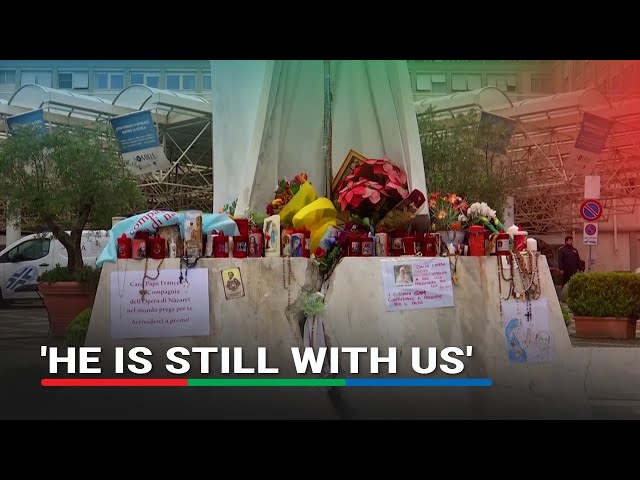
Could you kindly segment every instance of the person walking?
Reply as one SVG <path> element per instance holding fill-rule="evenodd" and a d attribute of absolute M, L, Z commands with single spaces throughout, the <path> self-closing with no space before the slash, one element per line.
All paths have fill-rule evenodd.
<path fill-rule="evenodd" d="M 580 268 L 583 263 L 577 250 L 573 245 L 573 240 L 572 236 L 567 236 L 565 239 L 565 244 L 559 249 L 558 256 L 558 264 L 562 278 L 562 286 L 568 283 L 572 276 L 576 274 L 580 269 Z"/>

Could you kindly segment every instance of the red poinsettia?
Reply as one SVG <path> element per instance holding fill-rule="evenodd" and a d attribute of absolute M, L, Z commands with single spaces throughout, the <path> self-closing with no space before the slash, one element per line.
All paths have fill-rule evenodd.
<path fill-rule="evenodd" d="M 376 182 L 365 179 L 354 179 L 348 181 L 344 187 L 339 192 L 338 198 L 342 210 L 358 209 L 363 202 L 367 201 L 374 207 L 380 204 L 383 198 L 388 196 L 383 185 Z"/>
<path fill-rule="evenodd" d="M 385 190 L 389 193 L 391 197 L 398 197 L 402 199 L 406 198 L 409 194 L 408 190 L 403 187 L 403 185 L 394 182 L 390 180 L 385 184 Z"/>
<path fill-rule="evenodd" d="M 384 184 L 389 181 L 402 186 L 407 183 L 407 177 L 405 172 L 398 166 L 392 163 L 387 157 L 383 159 L 371 159 L 357 166 L 354 170 L 354 175 L 371 179 Z"/>
<path fill-rule="evenodd" d="M 315 249 L 314 254 L 315 258 L 324 258 L 324 257 L 326 253 L 325 250 L 321 247 L 319 246 Z"/>

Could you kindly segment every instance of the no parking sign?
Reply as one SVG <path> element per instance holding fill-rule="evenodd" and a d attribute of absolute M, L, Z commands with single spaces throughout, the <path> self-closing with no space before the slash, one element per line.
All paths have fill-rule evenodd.
<path fill-rule="evenodd" d="M 598 223 L 585 222 L 583 230 L 583 243 L 586 245 L 597 245 L 598 239 Z"/>

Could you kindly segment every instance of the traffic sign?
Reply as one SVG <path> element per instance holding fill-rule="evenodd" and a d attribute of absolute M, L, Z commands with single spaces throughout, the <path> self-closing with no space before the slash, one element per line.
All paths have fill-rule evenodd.
<path fill-rule="evenodd" d="M 594 222 L 598 221 L 601 217 L 603 213 L 603 208 L 601 204 L 598 200 L 594 199 L 588 199 L 583 202 L 580 207 L 580 214 L 583 219 L 588 222 Z"/>
<path fill-rule="evenodd" d="M 598 222 L 585 222 L 583 230 L 583 245 L 597 245 L 598 241 Z"/>

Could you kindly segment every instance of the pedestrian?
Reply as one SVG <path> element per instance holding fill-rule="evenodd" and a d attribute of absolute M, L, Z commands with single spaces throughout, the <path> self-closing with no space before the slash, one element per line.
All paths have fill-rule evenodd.
<path fill-rule="evenodd" d="M 562 278 L 562 286 L 569 282 L 572 276 L 578 272 L 583 263 L 577 250 L 573 245 L 573 240 L 572 236 L 566 236 L 564 245 L 559 249 L 558 256 L 558 264 Z"/>

